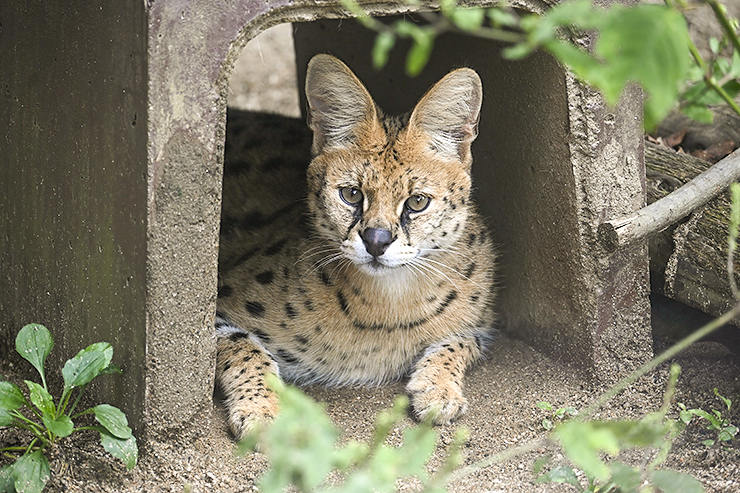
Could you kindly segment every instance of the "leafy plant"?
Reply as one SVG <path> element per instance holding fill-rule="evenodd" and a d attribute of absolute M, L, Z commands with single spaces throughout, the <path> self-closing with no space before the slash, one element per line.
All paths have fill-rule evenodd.
<path fill-rule="evenodd" d="M 387 444 L 388 436 L 399 426 L 399 422 L 406 414 L 408 399 L 404 396 L 397 398 L 392 407 L 378 416 L 374 436 L 370 445 L 353 441 L 341 447 L 337 444 L 339 433 L 320 406 L 296 388 L 286 386 L 273 377 L 269 384 L 279 394 L 281 406 L 280 414 L 271 424 L 256 427 L 240 446 L 240 453 L 258 449 L 267 455 L 272 468 L 260 479 L 259 490 L 267 493 L 281 492 L 289 485 L 293 485 L 300 491 L 317 491 L 354 493 L 396 491 L 396 479 L 417 476 L 424 484 L 424 492 L 444 492 L 444 479 L 461 461 L 460 447 L 467 437 L 467 433 L 459 430 L 451 447 L 447 460 L 433 476 L 428 475 L 425 464 L 436 448 L 437 435 L 429 423 L 403 429 L 403 445 L 396 447 Z M 336 485 L 326 485 L 326 477 L 332 470 L 344 474 L 344 482 Z"/>
<path fill-rule="evenodd" d="M 430 58 L 437 37 L 446 31 L 459 32 L 486 39 L 501 41 L 513 45 L 501 51 L 504 58 L 519 59 L 536 50 L 547 51 L 564 64 L 579 78 L 601 90 L 607 103 L 613 105 L 629 83 L 638 83 L 645 91 L 644 120 L 646 128 L 651 129 L 672 109 L 680 95 L 683 101 L 680 107 L 688 116 L 710 122 L 713 114 L 707 106 L 725 101 L 740 116 L 740 107 L 732 100 L 740 91 L 740 43 L 737 32 L 737 20 L 729 18 L 724 7 L 716 0 L 704 0 L 712 7 L 723 31 L 722 38 L 713 43 L 714 53 L 708 63 L 702 58 L 688 34 L 683 11 L 689 8 L 682 0 L 665 0 L 666 5 L 647 4 L 625 5 L 615 3 L 607 8 L 594 5 L 588 0 L 567 1 L 554 6 L 541 14 L 528 14 L 510 7 L 504 1 L 498 6 L 486 8 L 469 8 L 457 5 L 457 0 L 441 0 L 439 13 L 419 12 L 425 22 L 417 23 L 401 20 L 389 25 L 371 17 L 353 0 L 343 0 L 343 5 L 367 27 L 378 32 L 372 56 L 375 67 L 383 67 L 398 39 L 408 39 L 412 43 L 406 58 L 406 71 L 411 75 L 419 74 Z M 416 0 L 407 0 L 407 4 L 416 4 Z M 592 39 L 584 33 L 595 33 Z"/>
<path fill-rule="evenodd" d="M 27 447 L 5 447 L 0 450 L 7 456 L 16 458 L 15 462 L 2 468 L 0 472 L 0 492 L 36 493 L 42 491 L 50 477 L 49 464 L 44 452 L 60 439 L 82 430 L 93 430 L 99 433 L 104 449 L 123 462 L 129 470 L 135 466 L 138 456 L 137 445 L 124 413 L 113 406 L 104 403 L 75 414 L 76 408 L 88 383 L 98 376 L 121 372 L 120 368 L 111 363 L 113 350 L 109 343 L 102 342 L 93 344 L 79 352 L 63 366 L 62 372 L 64 387 L 60 398 L 55 402 L 48 389 L 44 364 L 54 345 L 52 335 L 47 328 L 39 324 L 29 324 L 22 328 L 16 337 L 16 349 L 20 355 L 31 363 L 41 376 L 41 384 L 27 380 L 24 381 L 28 389 L 28 398 L 15 383 L 0 380 L 0 427 L 15 427 L 29 432 L 34 436 Z M 73 420 L 88 414 L 93 414 L 99 425 L 75 427 Z M 74 394 L 76 399 L 69 405 Z"/>
<path fill-rule="evenodd" d="M 548 431 L 552 430 L 555 426 L 556 423 L 559 423 L 569 416 L 578 416 L 578 411 L 573 407 L 561 407 L 556 409 L 552 404 L 546 401 L 541 401 L 537 403 L 537 407 L 541 409 L 547 413 L 547 417 L 543 418 L 541 423 L 544 429 Z"/>
<path fill-rule="evenodd" d="M 683 113 L 699 121 L 711 123 L 714 115 L 708 106 L 724 103 L 728 104 L 740 116 L 740 108 L 734 99 L 740 92 L 740 40 L 737 33 L 738 29 L 738 20 L 728 17 L 726 8 L 716 0 L 704 0 L 712 8 L 722 29 L 722 35 L 719 39 L 714 37 L 710 39 L 711 60 L 704 60 L 694 44 L 690 43 L 689 47 L 694 63 L 687 77 L 689 84 L 681 96 L 680 108 Z M 688 9 L 683 0 L 679 0 L 680 8 Z M 672 4 L 672 0 L 665 0 L 668 5 Z"/>
<path fill-rule="evenodd" d="M 683 403 L 678 404 L 680 409 L 679 418 L 680 422 L 687 426 L 691 422 L 694 416 L 703 419 L 707 422 L 706 429 L 714 432 L 717 437 L 701 441 L 705 446 L 710 447 L 719 442 L 730 442 L 737 434 L 739 430 L 737 426 L 733 425 L 727 417 L 722 415 L 720 411 L 713 409 L 711 413 L 705 411 L 701 409 L 687 409 Z M 730 399 L 719 394 L 715 387 L 714 393 L 725 405 L 728 413 L 730 411 L 732 402 Z"/>
<path fill-rule="evenodd" d="M 536 479 L 536 483 L 551 482 L 572 484 L 578 491 L 599 492 L 618 491 L 622 493 L 645 491 L 645 486 L 649 484 L 663 491 L 680 491 L 684 493 L 696 493 L 704 491 L 700 483 L 689 475 L 672 470 L 658 469 L 667 456 L 676 435 L 683 429 L 672 420 L 666 419 L 666 414 L 670 407 L 670 402 L 675 392 L 675 386 L 680 370 L 675 363 L 672 368 L 662 407 L 639 420 L 591 421 L 572 420 L 561 424 L 554 429 L 554 436 L 571 462 L 583 471 L 587 480 L 587 486 L 583 487 L 573 468 L 567 465 L 558 465 Z M 602 453 L 615 458 L 622 450 L 638 448 L 657 451 L 651 462 L 637 466 L 631 466 L 612 459 L 606 464 L 602 458 Z"/>

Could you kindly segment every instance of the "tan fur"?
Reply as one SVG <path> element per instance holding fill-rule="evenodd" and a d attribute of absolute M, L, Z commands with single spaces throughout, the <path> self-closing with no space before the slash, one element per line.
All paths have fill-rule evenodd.
<path fill-rule="evenodd" d="M 462 392 L 464 370 L 481 356 L 493 322 L 494 257 L 490 236 L 471 202 L 470 145 L 476 136 L 482 93 L 479 77 L 469 68 L 453 71 L 431 88 L 408 117 L 387 117 L 378 109 L 364 87 L 340 60 L 321 54 L 309 63 L 306 88 L 313 139 L 281 146 L 265 129 L 276 126 L 258 122 L 253 128 L 265 138 L 249 140 L 246 119 L 228 126 L 218 309 L 218 381 L 224 391 L 234 434 L 240 438 L 255 420 L 271 417 L 278 411 L 274 396 L 264 391 L 264 376 L 270 371 L 297 383 L 322 383 L 330 385 L 377 384 L 411 375 L 407 388 L 417 417 L 433 416 L 435 423 L 449 423 L 468 406 Z M 300 155 L 310 147 L 314 155 L 307 172 L 307 189 L 299 181 Z M 355 206 L 342 198 L 341 188 L 359 191 L 361 199 Z M 298 131 L 287 123 L 281 135 L 296 139 Z M 429 205 L 418 213 L 407 207 L 407 200 Z"/>

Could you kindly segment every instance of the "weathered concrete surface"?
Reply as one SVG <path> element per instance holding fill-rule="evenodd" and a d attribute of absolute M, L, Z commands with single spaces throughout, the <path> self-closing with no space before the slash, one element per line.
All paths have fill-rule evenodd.
<path fill-rule="evenodd" d="M 220 208 L 227 79 L 241 48 L 259 31 L 276 23 L 340 16 L 339 2 L 299 0 L 213 2 L 209 0 L 159 0 L 78 7 L 4 1 L 0 7 L 2 47 L 0 55 L 3 96 L 0 119 L 7 129 L 0 153 L 4 157 L 0 202 L 2 272 L 5 282 L 0 289 L 0 357 L 12 357 L 12 338 L 22 324 L 33 321 L 47 324 L 58 337 L 57 364 L 85 344 L 102 339 L 112 342 L 125 377 L 108 377 L 102 397 L 124 408 L 137 429 L 156 439 L 183 432 L 194 419 L 206 428 L 211 406 L 214 346 L 212 331 L 217 281 L 217 237 Z M 629 366 L 649 354 L 645 247 L 610 256 L 598 250 L 595 234 L 598 221 L 632 211 L 642 204 L 639 103 L 627 103 L 612 114 L 595 94 L 584 90 L 547 57 L 537 56 L 516 65 L 491 56 L 491 45 L 464 45 L 457 39 L 441 44 L 431 69 L 435 78 L 450 68 L 450 59 L 476 67 L 483 74 L 487 97 L 476 153 L 477 182 L 485 211 L 493 217 L 503 245 L 502 316 L 509 329 L 539 347 L 582 363 L 603 377 L 624 361 Z M 399 13 L 410 8 L 390 3 L 373 5 L 376 12 Z M 396 109 L 375 89 L 383 106 Z M 421 80 L 413 85 L 421 90 L 429 84 Z"/>
<path fill-rule="evenodd" d="M 8 0 L 0 3 L 0 88 L 0 234 L 0 360 L 19 360 L 14 349 L 15 336 L 22 326 L 32 322 L 43 323 L 52 331 L 57 344 L 50 363 L 56 366 L 90 343 L 109 340 L 114 346 L 114 361 L 126 370 L 125 377 L 106 377 L 100 398 L 120 404 L 134 422 L 140 422 L 144 398 L 146 266 L 146 142 L 147 136 L 146 13 L 142 1 L 101 2 L 25 2 Z"/>

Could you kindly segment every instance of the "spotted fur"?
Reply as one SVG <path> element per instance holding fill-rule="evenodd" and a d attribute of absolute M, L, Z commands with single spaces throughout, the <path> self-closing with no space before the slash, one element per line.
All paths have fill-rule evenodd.
<path fill-rule="evenodd" d="M 357 78 L 340 60 L 321 54 L 309 63 L 306 86 L 311 134 L 292 119 L 231 112 L 228 126 L 221 239 L 217 330 L 218 342 L 217 381 L 223 390 L 233 432 L 241 438 L 255 421 L 275 416 L 279 405 L 264 380 L 272 372 L 291 382 L 336 385 L 379 384 L 405 377 L 416 416 L 431 416 L 436 423 L 447 423 L 463 413 L 468 403 L 463 394 L 463 372 L 482 355 L 493 321 L 494 254 L 490 237 L 471 200 L 471 142 L 475 140 L 482 93 L 479 76 L 469 69 L 456 69 L 431 88 L 408 116 L 386 117 Z"/>

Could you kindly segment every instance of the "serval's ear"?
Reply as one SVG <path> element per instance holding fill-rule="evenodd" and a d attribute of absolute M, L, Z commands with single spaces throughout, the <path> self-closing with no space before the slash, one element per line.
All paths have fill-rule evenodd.
<path fill-rule="evenodd" d="M 466 67 L 450 72 L 432 87 L 420 100 L 410 117 L 409 132 L 420 131 L 428 137 L 428 144 L 430 149 L 444 158 L 458 160 L 468 166 L 472 163 L 470 146 L 478 134 L 478 124 L 482 98 L 482 87 L 480 79 L 476 72 Z"/>
<path fill-rule="evenodd" d="M 308 123 L 314 134 L 312 151 L 314 155 L 326 150 L 351 146 L 362 132 L 366 132 L 378 125 L 379 120 L 375 104 L 366 88 L 345 64 L 333 56 L 322 54 L 313 57 L 308 64 L 305 87 L 308 104 Z"/>

